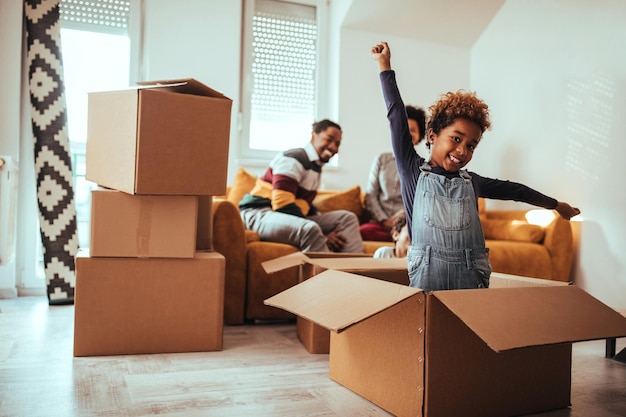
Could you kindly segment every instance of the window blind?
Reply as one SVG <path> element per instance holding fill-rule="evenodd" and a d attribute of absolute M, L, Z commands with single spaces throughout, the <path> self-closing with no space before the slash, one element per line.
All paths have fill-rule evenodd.
<path fill-rule="evenodd" d="M 283 149 L 289 141 L 295 137 L 301 140 L 302 136 L 292 128 L 303 129 L 307 135 L 315 116 L 316 104 L 317 29 L 316 8 L 311 6 L 272 0 L 256 0 L 252 23 L 252 79 L 250 148 L 255 149 Z M 272 137 L 271 144 L 267 139 Z"/>
<path fill-rule="evenodd" d="M 130 8 L 130 0 L 60 0 L 60 14 L 63 27 L 71 29 L 101 32 L 120 35 L 128 35 L 128 24 Z"/>

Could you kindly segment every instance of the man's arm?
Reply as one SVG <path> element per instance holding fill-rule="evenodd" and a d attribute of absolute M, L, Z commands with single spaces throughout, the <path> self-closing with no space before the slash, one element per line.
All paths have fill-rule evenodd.
<path fill-rule="evenodd" d="M 271 179 L 272 186 L 271 197 L 272 209 L 275 211 L 293 215 L 300 217 L 305 217 L 309 214 L 310 206 L 307 201 L 297 198 L 299 188 L 305 174 L 305 170 L 301 163 L 294 157 L 283 155 L 272 162 Z"/>

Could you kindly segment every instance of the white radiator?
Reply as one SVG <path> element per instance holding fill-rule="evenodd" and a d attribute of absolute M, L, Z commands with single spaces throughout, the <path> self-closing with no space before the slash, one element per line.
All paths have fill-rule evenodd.
<path fill-rule="evenodd" d="M 5 156 L 0 156 L 0 265 L 5 265 L 9 263 L 14 259 L 15 253 L 15 248 L 17 197 L 17 169 L 11 157 Z"/>

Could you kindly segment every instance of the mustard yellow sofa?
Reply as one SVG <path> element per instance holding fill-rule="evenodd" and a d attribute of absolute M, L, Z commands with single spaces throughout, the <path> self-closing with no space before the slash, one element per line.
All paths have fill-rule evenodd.
<path fill-rule="evenodd" d="M 573 235 L 570 221 L 563 219 L 556 211 L 548 210 L 535 210 L 554 217 L 546 226 L 530 224 L 526 218 L 528 210 L 486 210 L 484 200 L 480 199 L 479 206 L 479 211 L 486 240 L 486 245 L 490 250 L 489 258 L 493 271 L 516 275 L 567 282 L 570 278 L 574 253 Z"/>
<path fill-rule="evenodd" d="M 260 320 L 282 320 L 295 318 L 291 313 L 263 304 L 264 300 L 296 284 L 298 279 L 298 268 L 294 267 L 270 275 L 265 273 L 261 265 L 265 261 L 299 251 L 295 247 L 281 243 L 261 241 L 256 233 L 245 229 L 240 217 L 237 203 L 254 185 L 256 178 L 241 168 L 225 196 L 213 197 L 213 248 L 226 258 L 224 320 L 225 324 L 238 324 Z M 570 223 L 557 215 L 549 225 L 543 227 L 530 224 L 525 219 L 526 211 L 489 211 L 481 198 L 479 209 L 493 271 L 530 277 L 568 281 L 573 257 L 573 241 Z M 313 204 L 321 211 L 344 209 L 353 211 L 362 221 L 366 221 L 362 190 L 356 186 L 344 191 L 321 191 Z M 380 246 L 393 244 L 386 242 L 364 242 L 365 253 L 372 254 Z"/>
<path fill-rule="evenodd" d="M 251 190 L 257 178 L 241 168 L 225 196 L 214 197 L 212 210 L 213 220 L 213 248 L 223 255 L 226 259 L 224 314 L 224 323 L 229 324 L 241 324 L 245 322 L 260 320 L 281 320 L 294 318 L 293 314 L 264 304 L 264 300 L 296 284 L 298 280 L 298 267 L 291 268 L 268 275 L 261 266 L 263 262 L 298 251 L 296 247 L 274 242 L 261 241 L 257 233 L 244 228 L 237 205 L 245 193 Z M 364 197 L 360 187 L 356 186 L 349 189 L 340 191 L 323 191 L 319 192 L 314 204 L 321 212 L 339 209 L 345 209 L 353 212 L 363 221 L 365 217 Z M 372 255 L 379 246 L 393 246 L 392 242 L 364 242 L 365 252 Z"/>

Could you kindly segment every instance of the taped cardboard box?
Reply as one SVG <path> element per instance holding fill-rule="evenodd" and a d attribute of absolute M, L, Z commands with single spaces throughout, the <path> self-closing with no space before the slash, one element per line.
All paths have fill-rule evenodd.
<path fill-rule="evenodd" d="M 389 259 L 372 258 L 370 255 L 360 254 L 328 253 L 298 252 L 268 261 L 262 264 L 265 270 L 269 274 L 294 266 L 300 266 L 300 282 L 329 269 L 354 273 L 355 274 L 405 285 L 409 284 L 406 259 L 399 258 Z M 298 337 L 308 352 L 314 354 L 329 354 L 330 340 L 330 331 L 323 327 L 303 317 L 297 316 L 297 333 Z"/>
<path fill-rule="evenodd" d="M 315 322 L 331 330 L 329 377 L 396 416 L 445 416 L 488 417 L 520 415 L 570 406 L 571 376 L 571 342 L 626 336 L 626 319 L 576 286 L 556 286 L 437 291 L 426 294 L 418 289 L 339 271 L 327 270 L 267 300 L 267 304 L 284 309 Z"/>
<path fill-rule="evenodd" d="M 88 98 L 88 134 L 86 146 L 86 179 L 108 188 L 112 188 L 132 194 L 159 195 L 224 195 L 226 187 L 232 100 L 194 79 L 172 80 L 147 82 L 138 87 L 124 90 L 89 93 Z"/>
<path fill-rule="evenodd" d="M 221 350 L 223 345 L 223 315 L 225 258 L 217 252 L 198 252 L 194 258 L 148 258 L 93 258 L 84 250 L 80 250 L 76 258 L 76 269 L 74 337 L 74 356 L 86 356 L 215 351 Z"/>
<path fill-rule="evenodd" d="M 134 257 L 193 258 L 197 250 L 212 250 L 211 237 L 211 196 L 180 196 L 132 195 L 115 190 L 99 188 L 91 191 L 90 250 L 90 257 Z"/>

